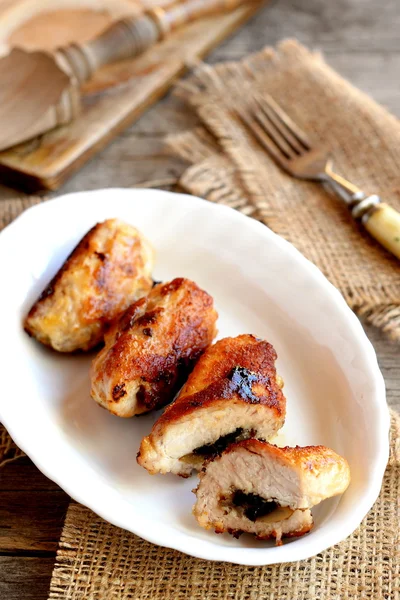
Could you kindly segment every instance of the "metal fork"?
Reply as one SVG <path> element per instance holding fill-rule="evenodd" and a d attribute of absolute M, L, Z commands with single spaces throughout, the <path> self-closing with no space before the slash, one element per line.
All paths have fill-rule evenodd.
<path fill-rule="evenodd" d="M 259 143 L 286 172 L 297 178 L 319 181 L 332 189 L 349 207 L 352 215 L 356 220 L 360 220 L 366 229 L 377 241 L 400 259 L 400 213 L 381 201 L 378 195 L 367 195 L 360 189 L 339 175 L 333 172 L 329 151 L 322 148 L 315 147 L 310 139 L 292 120 L 270 95 L 254 95 L 250 103 L 250 108 L 247 112 L 241 108 L 235 108 L 236 112 L 244 124 L 252 133 Z"/>

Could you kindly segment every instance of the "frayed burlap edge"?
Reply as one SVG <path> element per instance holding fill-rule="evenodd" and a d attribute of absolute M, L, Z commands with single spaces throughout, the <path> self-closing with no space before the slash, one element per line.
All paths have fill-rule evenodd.
<path fill-rule="evenodd" d="M 185 172 L 181 177 L 179 183 L 182 188 L 190 193 L 204 198 L 215 203 L 222 203 L 269 225 L 273 217 L 267 210 L 260 211 L 258 207 L 251 203 L 251 198 L 246 197 L 238 174 L 234 166 L 226 156 L 216 153 L 217 145 L 201 146 L 199 153 L 197 144 L 199 135 L 204 136 L 200 127 L 195 130 L 173 135 L 166 138 L 166 144 L 173 153 L 193 164 Z M 365 299 L 365 290 L 341 290 L 349 305 L 358 315 L 374 326 L 381 329 L 393 340 L 400 340 L 400 305 L 389 302 L 386 304 L 379 301 L 385 290 L 381 288 L 378 298 Z"/>
<path fill-rule="evenodd" d="M 262 568 L 240 567 L 223 563 L 211 563 L 188 557 L 180 553 L 155 546 L 108 524 L 84 507 L 74 503 L 70 505 L 61 539 L 50 590 L 50 598 L 54 600 L 100 600 L 116 598 L 144 600 L 229 600 L 302 600 L 320 598 L 337 600 L 373 598 L 377 600 L 400 600 L 400 588 L 398 524 L 400 516 L 399 500 L 400 420 L 392 414 L 392 439 L 390 459 L 380 498 L 360 528 L 345 542 L 308 561 Z M 37 196 L 1 202 L 0 226 L 4 227 L 25 209 L 44 200 Z M 23 456 L 2 426 L 0 432 L 1 465 Z M 371 547 L 367 542 L 367 535 L 373 538 L 375 545 Z M 236 209 L 244 199 L 238 195 Z M 218 193 L 215 189 L 214 201 L 219 201 Z"/>
<path fill-rule="evenodd" d="M 343 98 L 360 107 L 359 116 L 367 122 L 372 114 L 382 126 L 382 138 L 386 139 L 387 129 L 399 129 L 398 121 L 364 94 L 354 88 L 326 65 L 319 53 L 312 54 L 296 42 L 289 40 L 280 44 L 276 49 L 268 48 L 237 63 L 224 63 L 214 66 L 200 65 L 191 77 L 177 86 L 176 94 L 192 106 L 208 129 L 202 128 L 167 137 L 167 145 L 171 151 L 191 164 L 180 180 L 181 187 L 190 193 L 201 196 L 211 201 L 226 204 L 267 224 L 270 228 L 290 241 L 324 272 L 330 281 L 340 289 L 350 307 L 368 322 L 384 331 L 393 339 L 400 340 L 400 287 L 397 263 L 362 232 L 353 234 L 354 249 L 358 251 L 362 245 L 365 261 L 361 261 L 360 269 L 370 260 L 370 269 L 361 285 L 353 282 L 346 272 L 345 261 L 336 260 L 331 248 L 321 252 L 304 243 L 304 236 L 296 236 L 296 222 L 290 222 L 290 228 L 285 220 L 265 199 L 265 192 L 254 177 L 249 176 L 252 167 L 247 164 L 246 149 L 252 158 L 256 157 L 254 147 L 243 142 L 243 146 L 237 142 L 243 139 L 232 119 L 226 120 L 221 103 L 221 97 L 235 81 L 239 90 L 238 80 L 244 86 L 246 77 L 255 85 L 262 81 L 267 63 L 270 71 L 274 69 L 274 63 L 295 60 L 310 64 L 319 77 L 327 77 Z M 377 171 L 383 171 L 379 162 L 385 162 L 384 155 L 376 166 Z M 340 227 L 345 227 L 346 223 L 341 222 Z M 374 164 L 368 169 L 373 172 Z M 382 283 L 383 272 L 386 276 Z"/>
<path fill-rule="evenodd" d="M 128 600 L 320 600 L 400 600 L 400 538 L 399 533 L 400 511 L 400 416 L 391 412 L 390 457 L 379 498 L 360 526 L 348 539 L 308 560 L 264 567 L 249 567 L 201 560 L 184 555 L 179 552 L 155 546 L 127 532 L 108 524 L 85 507 L 75 504 L 70 505 L 61 538 L 51 584 L 49 600 L 99 600 L 117 598 Z"/>

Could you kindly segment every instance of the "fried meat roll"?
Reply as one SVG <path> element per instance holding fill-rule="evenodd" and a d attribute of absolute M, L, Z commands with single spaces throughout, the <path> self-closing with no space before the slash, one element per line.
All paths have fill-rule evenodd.
<path fill-rule="evenodd" d="M 284 424 L 287 403 L 281 390 L 282 382 L 275 370 L 276 353 L 272 345 L 251 335 L 247 334 L 220 340 L 203 354 L 177 398 L 155 423 L 149 436 L 142 440 L 137 461 L 152 474 L 170 472 L 186 477 L 190 475 L 193 469 L 200 469 L 205 459 L 222 451 L 232 441 L 253 437 L 269 440 Z"/>
<path fill-rule="evenodd" d="M 128 308 L 126 312 L 114 323 L 105 337 L 105 346 L 92 363 L 91 376 L 91 395 L 101 405 L 114 414 L 123 417 L 128 417 L 160 408 L 171 401 L 193 367 L 195 362 L 212 341 L 216 333 L 217 313 L 214 308 L 212 297 L 188 279 L 178 278 L 168 283 L 156 285 L 147 297 L 143 298 Z"/>
<path fill-rule="evenodd" d="M 77 350 L 89 350 L 102 341 L 108 323 L 133 302 L 149 292 L 152 286 L 151 274 L 154 258 L 153 248 L 140 232 L 132 226 L 116 219 L 112 219 L 96 225 L 84 236 L 55 276 L 29 311 L 24 323 L 25 330 L 39 341 L 61 352 L 71 352 Z"/>
<path fill-rule="evenodd" d="M 200 483 L 195 491 L 197 499 L 193 512 L 199 524 L 206 529 L 213 529 L 218 533 L 228 532 L 237 537 L 244 532 L 255 534 L 258 539 L 275 538 L 278 545 L 283 537 L 300 536 L 309 531 L 313 524 L 310 509 L 326 498 L 343 493 L 350 483 L 350 471 L 346 460 L 328 448 L 321 446 L 282 448 L 254 439 L 250 439 L 230 445 L 221 455 L 209 460 L 199 475 Z"/>

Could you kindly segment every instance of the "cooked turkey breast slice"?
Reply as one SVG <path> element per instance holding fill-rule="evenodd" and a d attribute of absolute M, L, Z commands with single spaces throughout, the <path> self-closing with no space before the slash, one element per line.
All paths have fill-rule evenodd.
<path fill-rule="evenodd" d="M 270 344 L 251 335 L 241 335 L 234 338 L 226 338 L 219 341 L 203 354 L 177 398 L 166 410 L 154 425 L 150 435 L 142 440 L 137 461 L 152 474 L 170 472 L 186 477 L 190 475 L 193 469 L 200 469 L 205 459 L 211 454 L 218 453 L 234 440 L 253 436 L 269 440 L 284 424 L 286 404 L 275 368 L 276 352 Z"/>
<path fill-rule="evenodd" d="M 114 414 L 123 417 L 129 417 L 161 407 L 171 401 L 198 358 L 215 337 L 217 314 L 214 308 L 212 297 L 188 279 L 178 278 L 168 283 L 156 285 L 147 297 L 132 305 L 113 325 L 105 337 L 105 347 L 93 361 L 91 372 L 91 395 L 101 405 Z"/>
<path fill-rule="evenodd" d="M 309 509 L 325 499 L 344 492 L 350 483 L 350 473 L 347 461 L 328 448 L 321 446 L 282 448 L 254 439 L 250 439 L 231 445 L 219 456 L 207 462 L 199 475 L 200 483 L 195 491 L 197 499 L 193 512 L 200 525 L 207 529 L 213 528 L 218 533 L 227 532 L 235 534 L 242 532 L 254 533 L 259 538 L 275 537 L 279 544 L 281 536 L 302 535 L 312 527 L 312 518 Z"/>
<path fill-rule="evenodd" d="M 39 341 L 61 352 L 71 352 L 77 350 L 88 350 L 102 341 L 107 324 L 132 303 L 149 292 L 152 286 L 151 272 L 154 260 L 154 253 L 151 245 L 136 228 L 116 219 L 112 219 L 96 225 L 86 234 L 32 307 L 24 323 L 25 330 Z"/>

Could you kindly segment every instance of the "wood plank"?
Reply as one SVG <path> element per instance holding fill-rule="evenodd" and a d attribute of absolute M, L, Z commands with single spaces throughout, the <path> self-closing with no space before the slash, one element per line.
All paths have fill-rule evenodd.
<path fill-rule="evenodd" d="M 187 65 L 203 56 L 234 31 L 258 9 L 262 0 L 256 0 L 233 11 L 198 20 L 181 28 L 137 58 L 120 62 L 100 70 L 92 80 L 83 88 L 84 98 L 82 112 L 73 122 L 0 154 L 0 173 L 2 180 L 32 190 L 39 188 L 57 189 L 66 178 L 124 129 L 155 101 L 163 96 L 174 80 L 183 73 Z"/>
<path fill-rule="evenodd" d="M 36 491 L 32 490 L 20 491 L 0 491 L 0 553 L 24 554 L 41 554 L 55 553 L 69 502 L 69 497 L 60 488 L 53 490 Z"/>
<path fill-rule="evenodd" d="M 198 122 L 195 116 L 183 106 L 179 100 L 170 95 L 150 110 L 132 127 L 127 130 L 112 144 L 99 154 L 77 175 L 60 188 L 59 193 L 67 193 L 84 189 L 96 189 L 101 187 L 114 186 L 130 187 L 143 180 L 170 177 L 179 177 L 185 167 L 185 163 L 173 157 L 165 150 L 163 138 L 167 134 L 194 127 Z M 328 62 L 353 83 L 368 93 L 392 112 L 400 116 L 400 105 L 398 93 L 392 82 L 396 80 L 400 71 L 400 53 L 388 61 L 383 55 L 365 54 L 352 57 L 347 54 L 340 54 L 327 57 Z M 6 189 L 0 196 L 7 197 Z M 153 161 L 152 152 L 158 157 Z"/>
<path fill-rule="evenodd" d="M 0 40 L 6 39 L 10 44 L 28 49 L 37 49 L 38 45 L 44 49 L 52 49 L 75 41 L 84 42 L 97 35 L 114 20 L 140 12 L 140 0 L 115 0 L 111 3 L 107 0 L 57 0 L 57 6 L 53 0 L 1 0 L 0 5 Z"/>
<path fill-rule="evenodd" d="M 165 148 L 163 135 L 159 136 L 152 136 L 149 140 L 141 136 L 127 137 L 120 139 L 118 145 L 112 144 L 100 154 L 95 156 L 81 171 L 84 181 L 85 190 L 102 187 L 131 187 L 143 181 L 166 179 L 178 179 L 188 165 L 178 158 L 171 157 Z M 72 178 L 60 188 L 59 193 L 67 193 L 82 190 L 81 177 L 77 178 Z M 157 156 L 153 158 L 150 153 L 154 151 Z"/>
<path fill-rule="evenodd" d="M 391 53 L 400 51 L 400 13 L 398 0 L 342 0 L 338 2 L 328 2 L 321 0 L 276 0 L 259 12 L 238 35 L 233 43 L 229 41 L 220 46 L 214 54 L 215 60 L 220 60 L 229 54 L 233 57 L 243 57 L 245 53 L 259 50 L 263 45 L 270 44 L 274 45 L 284 38 L 296 38 L 305 45 L 331 53 L 356 52 L 380 52 Z"/>
<path fill-rule="evenodd" d="M 0 470 L 0 497 L 3 492 L 18 492 L 23 493 L 27 491 L 39 491 L 43 492 L 48 491 L 57 491 L 60 489 L 58 485 L 49 479 L 43 474 L 39 470 L 27 456 L 25 456 L 15 461 L 8 463 L 5 467 Z"/>
<path fill-rule="evenodd" d="M 324 48 L 323 52 L 327 63 L 355 86 L 364 91 L 394 114 L 400 115 L 398 90 L 392 84 L 398 77 L 400 70 L 400 48 L 390 54 L 382 51 L 368 51 L 360 52 L 356 50 L 336 51 Z M 226 60 L 238 60 L 245 54 L 236 46 L 233 53 L 230 47 L 219 49 L 211 57 L 212 63 Z M 316 48 L 322 48 L 318 44 Z"/>
<path fill-rule="evenodd" d="M 3 600 L 47 600 L 51 575 L 54 563 L 54 558 L 50 557 L 43 558 L 9 557 L 0 556 L 0 598 Z"/>
<path fill-rule="evenodd" d="M 367 335 L 374 347 L 376 352 L 380 368 L 386 384 L 387 400 L 390 407 L 400 412 L 400 344 L 392 341 L 380 330 L 364 324 L 364 328 Z"/>
<path fill-rule="evenodd" d="M 67 192 L 113 185 L 122 186 L 130 186 L 145 179 L 179 175 L 182 170 L 180 163 L 169 162 L 168 156 L 163 160 L 158 160 L 154 165 L 147 159 L 148 151 L 147 143 L 143 136 L 153 136 L 150 147 L 154 147 L 156 135 L 161 138 L 165 133 L 177 131 L 193 126 L 197 120 L 174 97 L 169 96 L 145 114 L 134 126 L 127 130 L 118 138 L 118 142 L 110 146 L 78 175 L 61 188 L 59 192 Z M 327 52 L 327 59 L 330 64 L 356 85 L 370 94 L 396 114 L 400 114 L 400 105 L 396 86 L 392 84 L 397 80 L 400 67 L 400 51 L 389 56 L 381 52 L 357 52 L 357 39 L 354 39 L 354 51 L 348 52 L 341 50 L 347 44 L 342 44 L 340 52 Z M 268 26 L 267 16 L 278 10 L 290 12 L 291 27 L 303 32 L 304 30 L 296 24 L 303 13 L 298 11 L 293 0 L 289 4 L 294 4 L 293 10 L 288 10 L 288 0 L 282 0 L 262 10 L 251 22 L 248 27 L 243 28 L 232 41 L 226 43 L 212 54 L 211 61 L 237 59 L 250 51 L 259 49 L 263 43 L 271 43 L 282 34 L 276 31 L 281 19 L 276 16 L 276 22 L 272 20 L 274 27 Z M 130 149 L 136 147 L 139 151 L 143 148 L 144 160 L 128 160 Z M 374 25 L 380 34 L 385 39 L 385 33 L 381 25 Z M 0 198 L 8 195 L 7 189 L 0 193 Z M 328 7 L 321 5 L 321 15 Z M 325 53 L 330 48 L 320 45 Z M 360 0 L 351 3 L 360 6 Z M 159 139 L 160 149 L 163 139 Z"/>
<path fill-rule="evenodd" d="M 218 48 L 209 59 L 213 62 L 224 60 L 237 60 L 249 52 L 259 50 L 263 45 L 272 44 L 282 37 L 297 37 L 305 44 L 320 49 L 326 54 L 329 63 L 352 82 L 369 93 L 400 117 L 400 97 L 398 91 L 398 75 L 400 71 L 400 48 L 398 0 L 379 2 L 375 0 L 342 0 L 338 3 L 321 0 L 279 0 L 268 6 L 233 38 Z M 166 133 L 182 130 L 195 124 L 196 119 L 175 99 L 170 95 L 150 110 L 133 126 L 127 130 L 64 185 L 60 192 L 119 185 L 129 186 L 144 179 L 178 173 L 185 166 L 163 154 L 162 139 Z M 0 557 L 0 598 L 7 600 L 45 600 L 52 570 L 53 558 L 22 558 L 16 557 Z M 399 345 L 391 343 L 381 331 L 365 325 L 365 329 L 377 352 L 380 365 L 386 382 L 388 403 L 400 410 L 400 386 Z M 7 479 L 7 491 L 15 491 L 22 485 L 20 507 L 30 502 L 29 488 L 45 491 L 47 485 L 54 486 L 39 474 L 35 478 L 33 465 L 14 464 L 15 471 Z M 18 526 L 21 537 L 28 526 L 22 509 Z M 0 199 L 16 194 L 13 190 L 2 188 Z M 47 510 L 41 510 L 42 527 L 46 528 Z M 30 548 L 32 543 L 25 536 L 25 544 Z M 152 153 L 157 154 L 157 160 L 152 161 Z M 43 498 L 44 503 L 51 501 Z M 38 517 L 31 514 L 33 520 Z"/>

